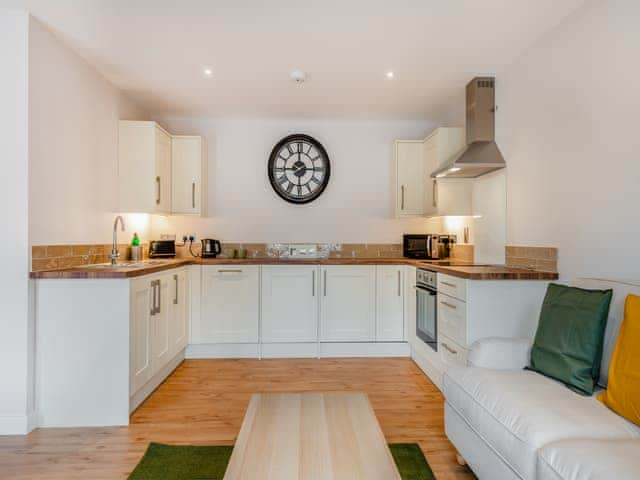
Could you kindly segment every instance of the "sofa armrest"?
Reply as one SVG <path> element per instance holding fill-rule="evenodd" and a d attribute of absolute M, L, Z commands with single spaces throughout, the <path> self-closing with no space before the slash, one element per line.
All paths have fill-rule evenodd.
<path fill-rule="evenodd" d="M 470 347 L 466 363 L 470 366 L 492 369 L 509 370 L 519 370 L 529 366 L 531 348 L 531 344 L 529 340 L 525 338 L 509 338 L 489 337 L 474 342 Z"/>

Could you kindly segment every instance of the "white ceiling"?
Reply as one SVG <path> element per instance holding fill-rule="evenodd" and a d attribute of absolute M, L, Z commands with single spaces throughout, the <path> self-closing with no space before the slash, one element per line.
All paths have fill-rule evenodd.
<path fill-rule="evenodd" d="M 533 42 L 579 6 L 584 0 L 172 0 L 0 0 L 0 6 L 26 8 L 114 83 L 155 114 L 223 115 L 234 114 L 356 115 L 398 117 L 430 117 L 453 95 L 463 95 L 463 87 L 473 75 L 498 72 L 518 57 Z M 298 86 L 287 78 L 293 66 L 307 71 L 308 81 Z M 213 67 L 214 79 L 205 79 L 201 72 L 204 65 Z M 395 70 L 395 80 L 385 79 L 387 69 Z"/>

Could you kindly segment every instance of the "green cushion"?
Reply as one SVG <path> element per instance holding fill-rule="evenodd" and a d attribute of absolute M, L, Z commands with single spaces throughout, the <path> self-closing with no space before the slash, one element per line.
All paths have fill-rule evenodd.
<path fill-rule="evenodd" d="M 562 382 L 575 391 L 584 395 L 591 395 L 599 375 L 603 347 L 604 335 L 613 290 L 588 290 L 551 283 L 548 287 L 542 307 L 539 323 L 531 353 L 531 369 Z"/>

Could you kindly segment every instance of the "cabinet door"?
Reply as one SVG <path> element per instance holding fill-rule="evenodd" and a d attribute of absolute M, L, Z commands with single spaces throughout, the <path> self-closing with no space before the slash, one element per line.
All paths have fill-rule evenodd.
<path fill-rule="evenodd" d="M 396 178 L 397 184 L 396 189 L 397 193 L 396 202 L 396 216 L 418 216 L 424 214 L 424 188 L 423 184 L 424 166 L 422 147 L 422 141 L 396 141 Z"/>
<path fill-rule="evenodd" d="M 431 177 L 431 173 L 437 169 L 438 163 L 438 139 L 437 135 L 433 134 L 426 139 L 425 140 L 423 146 L 423 152 L 425 160 L 424 185 L 424 214 L 428 216 L 433 216 L 438 215 L 437 200 L 437 190 L 436 179 Z"/>
<path fill-rule="evenodd" d="M 130 298 L 130 395 L 136 393 L 152 376 L 152 351 L 151 338 L 152 324 L 151 320 L 152 300 L 152 290 L 151 281 L 146 279 L 131 281 Z"/>
<path fill-rule="evenodd" d="M 171 137 L 163 130 L 156 126 L 156 175 L 155 179 L 156 185 L 156 212 L 163 213 L 171 213 Z"/>
<path fill-rule="evenodd" d="M 202 281 L 201 288 L 202 294 L 200 318 L 194 321 L 192 335 L 192 343 L 258 343 L 259 333 L 259 266 L 215 265 L 203 265 L 202 270 Z"/>
<path fill-rule="evenodd" d="M 402 341 L 404 337 L 403 312 L 403 269 L 401 265 L 376 266 L 376 341 Z"/>
<path fill-rule="evenodd" d="M 473 214 L 472 201 L 473 179 L 455 179 L 441 178 L 434 181 L 435 189 L 435 202 L 437 215 L 462 216 L 468 216 Z"/>
<path fill-rule="evenodd" d="M 152 317 L 152 371 L 154 375 L 167 364 L 171 358 L 170 326 L 171 310 L 171 299 L 172 299 L 170 275 L 164 275 L 156 278 L 155 295 L 156 308 Z"/>
<path fill-rule="evenodd" d="M 170 305 L 171 309 L 170 322 L 170 331 L 171 355 L 172 357 L 186 347 L 188 340 L 188 313 L 189 291 L 186 270 L 182 269 L 172 274 L 171 279 L 172 296 Z"/>
<path fill-rule="evenodd" d="M 172 212 L 179 214 L 201 214 L 202 200 L 202 164 L 203 158 L 202 138 L 198 136 L 173 136 L 172 141 L 172 152 L 171 156 L 172 174 Z"/>
<path fill-rule="evenodd" d="M 338 341 L 351 342 L 375 340 L 375 266 L 353 266 L 326 266 L 321 269 L 321 319 L 320 323 L 321 341 L 330 342 Z"/>
<path fill-rule="evenodd" d="M 316 266 L 262 266 L 262 323 L 261 336 L 262 342 L 317 342 L 318 314 L 318 270 Z"/>

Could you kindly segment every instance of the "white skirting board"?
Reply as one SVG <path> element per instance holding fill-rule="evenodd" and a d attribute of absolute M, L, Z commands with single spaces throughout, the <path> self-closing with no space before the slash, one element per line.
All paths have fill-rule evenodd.
<path fill-rule="evenodd" d="M 228 344 L 189 344 L 186 349 L 185 356 L 188 359 L 226 358 L 260 358 L 259 344 L 242 344 L 230 343 Z"/>
<path fill-rule="evenodd" d="M 414 361 L 431 381 L 435 384 L 438 389 L 442 391 L 443 387 L 443 375 L 445 368 L 438 358 L 438 354 L 423 343 L 418 341 L 415 344 L 411 343 L 411 357 Z"/>
<path fill-rule="evenodd" d="M 405 342 L 351 342 L 339 343 L 305 343 L 241 344 L 188 344 L 185 357 L 189 359 L 220 358 L 321 358 L 344 357 L 410 357 L 410 346 Z"/>
<path fill-rule="evenodd" d="M 25 435 L 32 431 L 36 427 L 37 417 L 36 413 L 33 412 L 28 415 L 10 416 L 0 416 L 0 435 Z"/>

